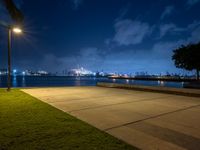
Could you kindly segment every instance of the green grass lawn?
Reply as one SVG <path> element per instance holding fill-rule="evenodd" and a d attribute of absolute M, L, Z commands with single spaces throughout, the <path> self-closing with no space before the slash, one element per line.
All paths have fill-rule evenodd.
<path fill-rule="evenodd" d="M 39 100 L 17 89 L 15 89 L 10 92 L 6 92 L 5 89 L 0 89 L 0 150 L 13 149 L 13 150 L 20 149 L 18 150 L 31 149 L 72 149 L 72 150 L 76 149 L 91 150 L 89 149 L 102 150 L 116 150 L 137 149 L 115 138 L 83 122 Z"/>

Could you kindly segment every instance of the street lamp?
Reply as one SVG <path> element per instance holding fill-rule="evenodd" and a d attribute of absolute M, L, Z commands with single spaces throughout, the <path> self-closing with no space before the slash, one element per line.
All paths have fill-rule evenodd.
<path fill-rule="evenodd" d="M 22 29 L 21 29 L 18 27 L 9 26 L 7 27 L 8 31 L 8 74 L 7 87 L 7 91 L 10 91 L 11 85 L 11 40 L 12 32 L 18 34 L 22 33 Z"/>
<path fill-rule="evenodd" d="M 14 32 L 17 34 L 18 34 L 22 33 L 22 29 L 18 27 L 15 27 L 11 30 Z"/>

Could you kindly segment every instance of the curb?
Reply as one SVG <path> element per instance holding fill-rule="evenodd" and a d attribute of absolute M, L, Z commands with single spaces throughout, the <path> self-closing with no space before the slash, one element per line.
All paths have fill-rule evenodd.
<path fill-rule="evenodd" d="M 98 81 L 97 86 L 111 88 L 117 88 L 126 89 L 142 91 L 152 92 L 156 92 L 170 94 L 186 96 L 195 97 L 200 97 L 200 90 L 198 89 L 190 89 L 178 88 L 162 87 L 151 86 L 135 85 L 123 84 L 113 83 L 99 82 Z"/>

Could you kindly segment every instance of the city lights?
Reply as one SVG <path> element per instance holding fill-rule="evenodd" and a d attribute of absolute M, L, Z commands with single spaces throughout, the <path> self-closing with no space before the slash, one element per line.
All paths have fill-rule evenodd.
<path fill-rule="evenodd" d="M 14 75 L 17 71 L 15 68 L 13 71 Z"/>

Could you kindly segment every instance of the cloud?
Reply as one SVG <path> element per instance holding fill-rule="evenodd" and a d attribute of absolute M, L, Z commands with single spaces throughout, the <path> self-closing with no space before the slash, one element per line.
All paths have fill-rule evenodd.
<path fill-rule="evenodd" d="M 155 43 L 152 48 L 152 52 L 154 55 L 154 57 L 158 57 L 155 59 L 168 59 L 170 60 L 172 55 L 172 51 L 177 48 L 181 45 L 185 43 L 187 41 L 183 40 L 180 40 L 176 41 L 168 41 Z"/>
<path fill-rule="evenodd" d="M 165 9 L 161 15 L 161 19 L 163 19 L 168 16 L 173 12 L 174 8 L 174 6 L 169 6 L 165 7 Z"/>
<path fill-rule="evenodd" d="M 82 4 L 83 0 L 71 0 L 73 4 L 73 9 L 77 10 L 81 4 Z"/>
<path fill-rule="evenodd" d="M 127 19 L 128 20 L 123 20 L 116 22 L 115 26 L 114 24 L 115 30 L 115 35 L 113 39 L 113 41 L 118 43 L 120 45 L 132 45 L 141 43 L 147 35 L 148 36 L 151 32 L 151 28 L 148 23 L 144 23 L 139 21 L 135 21 Z"/>
<path fill-rule="evenodd" d="M 160 32 L 159 39 L 160 39 L 166 35 L 167 34 L 171 34 L 175 35 L 180 34 L 178 35 L 190 34 L 192 33 L 194 38 L 192 39 L 196 38 L 197 40 L 199 36 L 195 33 L 199 33 L 197 27 L 198 29 L 200 25 L 200 21 L 194 21 L 194 22 L 190 24 L 185 27 L 180 27 L 174 24 L 175 23 L 161 24 L 159 28 Z"/>
<path fill-rule="evenodd" d="M 82 48 L 80 51 L 78 56 L 77 57 L 77 63 L 79 63 L 79 64 L 84 66 L 85 67 L 90 68 L 88 69 L 94 68 L 98 68 L 103 64 L 104 58 L 104 51 L 99 49 L 95 47 L 88 47 L 86 48 Z"/>
<path fill-rule="evenodd" d="M 200 21 L 194 21 L 194 22 L 188 25 L 187 28 L 189 30 L 194 30 L 192 29 L 196 28 L 200 26 Z"/>
<path fill-rule="evenodd" d="M 187 5 L 192 6 L 199 2 L 200 2 L 200 0 L 187 0 Z"/>
<path fill-rule="evenodd" d="M 113 52 L 106 56 L 104 63 L 103 69 L 109 72 L 113 72 L 124 73 L 146 72 L 153 73 L 158 73 L 168 71 L 172 72 L 177 70 L 174 65 L 172 59 L 171 61 L 172 48 L 177 47 L 173 45 L 176 43 L 174 42 L 175 43 L 168 42 L 170 43 L 159 43 L 155 46 L 144 49 L 134 49 L 136 48 L 125 49 L 122 51 L 117 53 Z"/>
<path fill-rule="evenodd" d="M 191 35 L 192 36 L 188 38 L 188 42 L 191 43 L 195 43 L 200 42 L 200 35 L 199 37 L 200 33 L 200 27 L 196 27 L 198 28 L 194 28 L 196 29 L 192 31 Z"/>
<path fill-rule="evenodd" d="M 54 54 L 45 54 L 39 63 L 36 63 L 40 65 L 35 67 L 38 68 L 50 71 L 55 71 L 59 72 L 62 70 L 76 68 L 79 66 L 79 67 L 83 67 L 89 69 L 93 71 L 97 71 L 92 69 L 96 68 L 99 69 L 103 63 L 104 61 L 104 56 L 101 50 L 95 47 L 89 47 L 85 48 L 81 48 L 79 52 L 72 56 L 67 56 L 59 57 Z M 56 67 L 56 71 L 55 69 Z M 33 65 L 34 67 L 34 64 Z"/>
<path fill-rule="evenodd" d="M 176 29 L 176 25 L 172 23 L 168 24 L 164 24 L 160 26 L 160 38 L 161 38 L 167 34 L 169 32 L 175 29 Z"/>
<path fill-rule="evenodd" d="M 194 43 L 200 41 L 200 21 L 195 21 L 185 26 L 179 26 L 173 23 L 164 24 L 158 25 L 157 24 L 155 28 L 159 29 L 160 38 L 168 34 L 170 36 L 165 38 L 154 41 L 150 45 L 146 46 L 146 42 L 143 41 L 145 47 L 135 46 L 132 40 L 134 38 L 129 38 L 129 34 L 131 34 L 131 37 L 138 36 L 132 33 L 142 34 L 140 31 L 137 32 L 131 28 L 136 26 L 135 24 L 143 24 L 142 22 L 138 23 L 134 23 L 136 22 L 131 20 L 126 21 L 123 20 L 118 22 L 119 24 L 115 26 L 116 33 L 113 39 L 106 39 L 107 44 L 111 45 L 114 40 L 120 44 L 116 45 L 109 50 L 110 52 L 106 55 L 104 59 L 102 68 L 109 71 L 114 72 L 119 69 L 122 72 L 131 72 L 133 73 L 139 71 L 147 71 L 150 73 L 156 73 L 169 71 L 170 72 L 175 72 L 179 73 L 184 71 L 177 69 L 174 65 L 174 63 L 171 58 L 173 54 L 173 50 L 179 47 L 184 44 Z M 150 31 L 155 29 L 151 27 L 147 24 Z M 131 45 L 128 47 L 122 47 L 119 45 Z M 140 38 L 143 39 L 145 38 Z"/>
<path fill-rule="evenodd" d="M 185 43 L 185 40 L 181 40 L 177 41 L 167 41 L 154 43 L 152 47 L 149 47 L 145 49 L 137 49 L 133 48 L 129 50 L 125 50 L 121 52 L 117 53 L 113 53 L 112 55 L 108 55 L 104 63 L 109 65 L 115 67 L 114 70 L 121 70 L 125 72 L 132 72 L 132 73 L 140 71 L 146 71 L 150 73 L 157 73 L 169 71 L 170 72 L 176 72 L 178 71 L 174 65 L 174 64 L 171 58 L 173 53 L 173 50 Z M 123 52 L 126 51 L 126 53 Z"/>
<path fill-rule="evenodd" d="M 129 2 L 127 5 L 120 10 L 119 17 L 116 18 L 116 21 L 122 20 L 127 14 L 131 6 Z"/>
<path fill-rule="evenodd" d="M 169 55 L 170 53 L 170 51 L 167 51 L 171 49 L 171 50 L 180 46 L 183 44 L 195 43 L 200 42 L 200 21 L 196 21 L 192 23 L 183 28 L 179 27 L 178 27 L 174 24 L 166 24 L 161 26 L 160 28 L 161 28 L 160 32 L 160 36 L 163 36 L 168 33 L 166 32 L 180 33 L 182 35 L 182 39 L 178 39 L 177 41 L 164 41 L 156 43 L 154 45 L 152 49 L 152 50 L 158 54 L 158 56 L 162 56 L 165 57 Z"/>
<path fill-rule="evenodd" d="M 178 72 L 181 70 L 176 69 L 173 62 L 171 58 L 173 53 L 172 51 L 176 48 L 183 44 L 186 44 L 200 40 L 200 25 L 199 27 L 200 22 L 196 21 L 188 25 L 183 28 L 181 28 L 176 25 L 172 23 L 164 24 L 165 28 L 172 28 L 167 33 L 176 31 L 181 34 L 182 39 L 178 39 L 171 38 L 163 40 L 155 41 L 150 45 L 144 48 L 139 46 L 132 45 L 128 47 L 123 47 L 115 44 L 115 47 L 110 49 L 106 49 L 94 47 L 84 47 L 78 50 L 75 54 L 68 56 L 67 54 L 63 56 L 59 57 L 54 54 L 46 54 L 41 58 L 37 60 L 39 61 L 36 65 L 34 62 L 26 62 L 28 63 L 23 62 L 22 66 L 27 64 L 27 66 L 33 66 L 36 68 L 44 69 L 44 70 L 61 72 L 62 70 L 66 70 L 79 67 L 83 67 L 90 70 L 95 71 L 100 71 L 102 70 L 110 72 L 114 72 L 118 71 L 118 73 L 131 73 L 143 71 L 147 71 L 150 73 L 157 73 L 169 71 L 170 72 Z M 130 25 L 135 24 L 134 22 Z M 151 27 L 148 28 L 151 30 Z M 127 42 L 124 43 L 127 44 Z M 143 44 L 146 45 L 146 43 Z"/>

